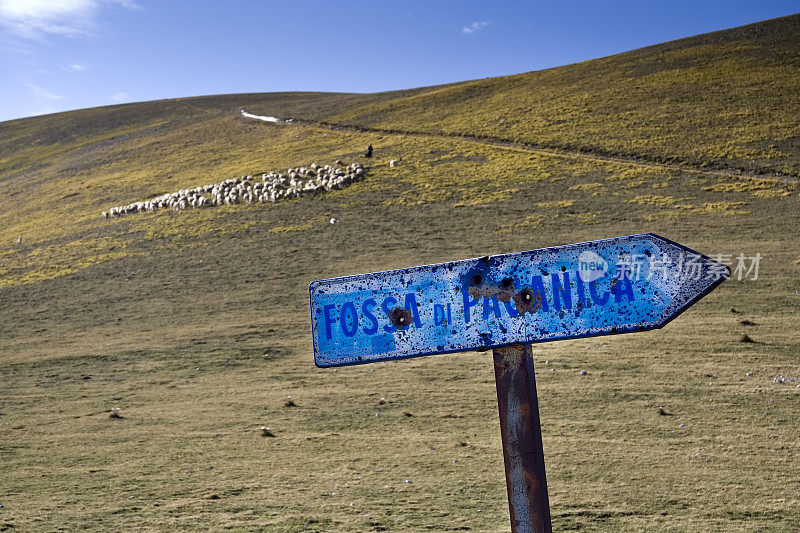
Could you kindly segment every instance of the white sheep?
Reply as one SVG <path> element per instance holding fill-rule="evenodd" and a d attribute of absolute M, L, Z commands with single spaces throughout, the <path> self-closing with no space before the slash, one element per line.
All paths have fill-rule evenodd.
<path fill-rule="evenodd" d="M 321 165 L 312 162 L 309 167 L 301 166 L 289 168 L 283 173 L 272 172 L 261 174 L 261 181 L 254 182 L 252 175 L 229 178 L 221 182 L 163 194 L 151 199 L 115 207 L 101 213 L 104 218 L 113 218 L 132 213 L 152 212 L 158 209 L 171 208 L 177 210 L 200 207 L 259 202 L 263 203 L 295 198 L 306 195 L 313 195 L 326 190 L 339 189 L 347 186 L 364 176 L 365 172 L 362 163 L 352 163 L 343 169 L 329 165 Z M 340 159 L 336 161 L 337 165 L 343 164 Z"/>

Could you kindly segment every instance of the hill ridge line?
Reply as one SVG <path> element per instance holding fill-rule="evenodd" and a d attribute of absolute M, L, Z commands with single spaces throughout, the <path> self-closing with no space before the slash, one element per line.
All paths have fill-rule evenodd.
<path fill-rule="evenodd" d="M 727 178 L 762 179 L 773 179 L 787 183 L 798 183 L 800 176 L 791 175 L 768 168 L 761 172 L 756 172 L 742 168 L 730 167 L 726 169 L 691 166 L 692 161 L 685 161 L 686 164 L 671 164 L 652 158 L 637 156 L 628 156 L 597 150 L 566 148 L 562 146 L 551 146 L 491 136 L 456 133 L 412 131 L 386 128 L 380 128 L 351 124 L 338 123 L 291 117 L 291 124 L 300 125 L 315 125 L 337 130 L 364 132 L 439 138 L 450 138 L 490 145 L 516 148 L 549 155 L 579 157 L 595 161 L 614 162 L 668 170 L 710 174 Z"/>

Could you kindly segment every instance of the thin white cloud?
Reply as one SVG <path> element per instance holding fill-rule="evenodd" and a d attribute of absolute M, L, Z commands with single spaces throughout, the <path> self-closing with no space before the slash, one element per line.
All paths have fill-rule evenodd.
<path fill-rule="evenodd" d="M 108 0 L 110 3 L 117 4 L 125 8 L 137 10 L 142 8 L 138 3 L 133 0 Z"/>
<path fill-rule="evenodd" d="M 108 98 L 112 101 L 115 102 L 121 102 L 128 99 L 129 97 L 128 93 L 123 92 L 119 92 Z"/>
<path fill-rule="evenodd" d="M 70 70 L 74 71 L 83 72 L 87 70 L 87 67 L 84 65 L 76 63 L 73 63 L 64 68 L 66 69 L 64 70 Z"/>
<path fill-rule="evenodd" d="M 29 116 L 48 114 L 58 112 L 63 110 L 62 105 L 63 96 L 55 93 L 43 87 L 29 82 L 26 86 L 31 90 L 34 102 L 32 107 L 29 112 L 24 115 Z"/>
<path fill-rule="evenodd" d="M 32 109 L 27 116 L 34 116 L 55 113 L 63 110 L 62 108 L 49 104 L 44 104 Z"/>
<path fill-rule="evenodd" d="M 28 86 L 32 91 L 33 95 L 37 100 L 44 101 L 54 101 L 63 99 L 63 96 L 54 93 L 45 88 L 35 84 L 30 83 Z"/>
<path fill-rule="evenodd" d="M 491 23 L 488 21 L 476 21 L 468 26 L 464 26 L 461 31 L 462 34 L 471 34 L 483 29 L 487 27 Z"/>
<path fill-rule="evenodd" d="M 98 11 L 103 4 L 115 4 L 130 9 L 138 9 L 138 4 L 128 0 L 0 0 L 0 25 L 4 26 L 12 33 L 22 38 L 41 40 L 47 35 L 56 35 L 73 37 L 88 34 L 95 24 Z"/>
<path fill-rule="evenodd" d="M 86 32 L 91 26 L 97 7 L 95 0 L 0 0 L 0 22 L 17 36 L 29 39 L 41 39 L 47 34 L 52 34 L 66 36 L 75 36 Z"/>

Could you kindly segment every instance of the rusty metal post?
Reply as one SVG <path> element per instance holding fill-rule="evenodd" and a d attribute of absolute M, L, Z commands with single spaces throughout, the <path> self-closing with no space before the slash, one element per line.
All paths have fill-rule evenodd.
<path fill-rule="evenodd" d="M 546 478 L 531 344 L 517 344 L 493 349 L 496 384 L 511 525 L 512 533 L 546 533 L 552 532 Z"/>

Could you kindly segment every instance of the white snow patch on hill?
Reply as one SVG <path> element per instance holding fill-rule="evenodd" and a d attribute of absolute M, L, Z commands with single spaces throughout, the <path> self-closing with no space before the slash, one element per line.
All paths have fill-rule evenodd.
<path fill-rule="evenodd" d="M 242 109 L 241 112 L 242 116 L 249 118 L 260 120 L 267 122 L 271 122 L 276 123 L 281 121 L 279 118 L 271 116 L 265 116 L 257 115 L 249 113 Z"/>

